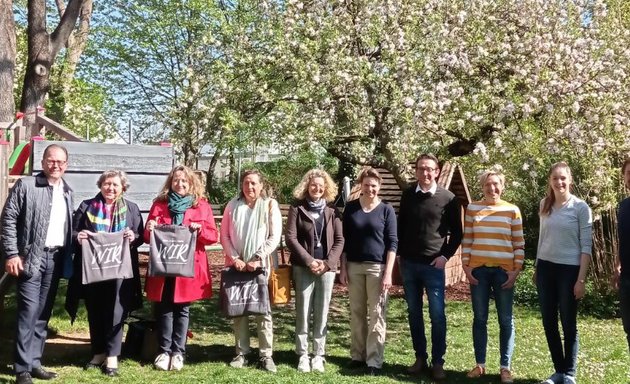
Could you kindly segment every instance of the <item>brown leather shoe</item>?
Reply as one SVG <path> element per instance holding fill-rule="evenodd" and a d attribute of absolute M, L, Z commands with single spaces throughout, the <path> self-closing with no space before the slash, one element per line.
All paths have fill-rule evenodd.
<path fill-rule="evenodd" d="M 420 374 L 423 370 L 427 368 L 427 364 L 426 361 L 417 358 L 413 365 L 407 368 L 407 372 L 410 374 L 414 374 L 415 375 Z"/>
<path fill-rule="evenodd" d="M 446 374 L 443 368 L 443 365 L 439 364 L 434 364 L 431 369 L 433 379 L 438 380 L 442 380 L 446 379 Z"/>

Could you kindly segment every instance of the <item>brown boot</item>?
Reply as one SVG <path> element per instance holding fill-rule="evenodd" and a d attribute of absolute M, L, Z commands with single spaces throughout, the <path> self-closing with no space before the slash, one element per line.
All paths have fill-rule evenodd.
<path fill-rule="evenodd" d="M 443 368 L 443 365 L 439 364 L 434 364 L 431 370 L 433 379 L 438 380 L 442 380 L 446 379 L 446 374 Z"/>
<path fill-rule="evenodd" d="M 427 369 L 427 365 L 426 361 L 417 358 L 413 365 L 407 368 L 407 372 L 410 374 L 416 375 L 421 373 L 426 367 Z"/>

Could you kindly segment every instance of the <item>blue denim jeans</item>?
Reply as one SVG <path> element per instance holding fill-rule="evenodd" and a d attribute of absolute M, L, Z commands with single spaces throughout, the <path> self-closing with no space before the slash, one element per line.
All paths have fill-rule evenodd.
<path fill-rule="evenodd" d="M 629 348 L 630 350 L 630 278 L 621 277 L 619 284 L 620 313 Z"/>
<path fill-rule="evenodd" d="M 423 294 L 426 289 L 428 299 L 430 320 L 431 320 L 431 340 L 432 344 L 431 359 L 432 364 L 443 365 L 446 348 L 446 335 L 447 327 L 445 313 L 445 275 L 444 270 L 428 265 L 400 258 L 400 266 L 408 309 L 408 318 L 411 335 L 416 358 L 427 362 L 428 357 L 423 315 Z"/>
<path fill-rule="evenodd" d="M 30 277 L 21 272 L 17 279 L 17 311 L 16 334 L 14 349 L 14 369 L 16 374 L 33 371 L 32 369 L 41 367 L 41 362 L 46 340 L 49 320 L 53 309 L 58 286 L 62 271 L 64 250 L 43 251 L 39 270 L 33 271 Z"/>
<path fill-rule="evenodd" d="M 481 266 L 473 269 L 472 274 L 478 281 L 477 285 L 470 285 L 473 311 L 474 316 L 472 330 L 476 364 L 486 364 L 487 337 L 487 326 L 490 296 L 493 294 L 496 306 L 500 331 L 499 335 L 500 341 L 500 366 L 509 369 L 514 348 L 515 338 L 515 331 L 512 310 L 513 306 L 514 288 L 502 289 L 501 285 L 507 281 L 508 277 L 506 271 L 499 267 L 491 267 Z"/>
<path fill-rule="evenodd" d="M 554 366 L 556 372 L 574 376 L 576 372 L 578 347 L 577 312 L 578 299 L 576 300 L 573 291 L 579 272 L 579 266 L 559 264 L 543 260 L 538 260 L 536 280 L 543 325 L 548 345 Z M 563 331 L 564 347 L 560 334 L 558 324 L 558 313 L 562 326 Z"/>

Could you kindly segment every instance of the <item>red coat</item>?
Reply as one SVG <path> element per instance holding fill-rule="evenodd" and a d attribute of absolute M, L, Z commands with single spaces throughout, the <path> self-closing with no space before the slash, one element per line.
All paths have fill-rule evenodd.
<path fill-rule="evenodd" d="M 205 252 L 205 246 L 218 242 L 218 234 L 210 204 L 205 200 L 200 200 L 197 206 L 189 208 L 185 213 L 182 225 L 186 226 L 193 222 L 202 224 L 197 239 L 195 254 L 195 276 L 190 278 L 184 277 L 175 277 L 174 298 L 174 303 L 182 303 L 212 297 L 212 288 L 207 256 Z M 152 206 L 147 221 L 156 220 L 157 224 L 171 224 L 172 222 L 166 201 L 155 201 Z M 161 301 L 164 282 L 164 277 L 152 277 L 146 276 L 145 291 L 149 300 L 157 302 Z M 144 239 L 146 243 L 150 244 L 150 232 L 145 226 Z"/>

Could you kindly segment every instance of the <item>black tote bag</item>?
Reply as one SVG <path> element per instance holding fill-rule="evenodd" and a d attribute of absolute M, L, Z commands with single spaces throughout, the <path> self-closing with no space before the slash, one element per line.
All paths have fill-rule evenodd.
<path fill-rule="evenodd" d="M 251 315 L 262 315 L 270 312 L 269 295 L 267 277 L 263 269 L 250 272 L 246 271 L 241 272 L 233 268 L 226 268 L 221 271 L 220 296 L 220 305 L 222 313 L 228 317 L 237 317 Z"/>
<path fill-rule="evenodd" d="M 133 277 L 133 272 L 130 254 L 129 243 L 129 239 L 124 237 L 122 232 L 114 233 L 98 233 L 90 234 L 87 239 L 83 240 L 81 244 L 82 252 L 82 283 L 87 284 L 116 279 L 127 279 Z"/>
<path fill-rule="evenodd" d="M 171 225 L 158 225 L 151 231 L 150 238 L 150 245 L 148 275 L 153 276 L 188 277 L 194 277 L 194 256 L 197 238 L 197 231 L 185 226 Z"/>

